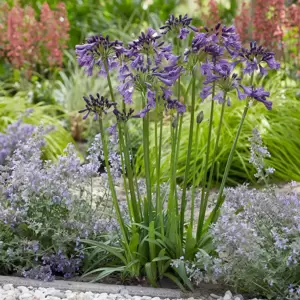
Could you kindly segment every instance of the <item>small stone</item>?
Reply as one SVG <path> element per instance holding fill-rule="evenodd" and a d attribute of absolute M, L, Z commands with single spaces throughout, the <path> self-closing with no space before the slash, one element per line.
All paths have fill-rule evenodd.
<path fill-rule="evenodd" d="M 9 300 L 17 300 L 17 299 L 15 295 L 8 295 L 6 296 L 4 297 L 6 298 L 0 298 L 0 299 Z"/>
<path fill-rule="evenodd" d="M 24 293 L 19 296 L 19 300 L 32 300 L 33 299 L 33 295 L 31 293 L 27 292 L 28 293 Z"/>
<path fill-rule="evenodd" d="M 153 300 L 162 300 L 158 297 L 154 297 L 154 298 L 151 299 Z"/>
<path fill-rule="evenodd" d="M 231 291 L 227 291 L 224 296 L 223 299 L 224 300 L 231 300 L 233 295 L 232 295 Z"/>
<path fill-rule="evenodd" d="M 194 300 L 194 297 L 191 297 L 186 300 Z"/>
<path fill-rule="evenodd" d="M 61 299 L 64 298 L 65 298 L 66 294 L 60 291 L 60 290 L 56 290 L 52 292 L 51 291 L 51 296 L 53 296 Z"/>
<path fill-rule="evenodd" d="M 141 297 L 139 296 L 133 296 L 132 299 L 135 300 L 141 300 Z"/>
<path fill-rule="evenodd" d="M 238 294 L 239 295 L 234 296 L 233 300 L 244 300 L 244 297 L 242 295 Z"/>
<path fill-rule="evenodd" d="M 9 290 L 13 290 L 14 288 L 12 284 L 7 284 L 3 285 L 3 290 L 8 291 Z"/>
<path fill-rule="evenodd" d="M 45 296 L 43 292 L 39 290 L 35 290 L 34 292 L 34 296 L 39 300 L 41 300 L 45 299 Z"/>
<path fill-rule="evenodd" d="M 121 295 L 128 295 L 129 294 L 128 290 L 124 289 L 123 288 L 120 292 Z"/>
<path fill-rule="evenodd" d="M 210 294 L 210 297 L 214 299 L 218 299 L 221 297 L 215 294 Z"/>
<path fill-rule="evenodd" d="M 24 293 L 22 294 L 27 293 L 29 292 L 29 289 L 27 287 L 23 286 L 19 286 L 16 288 L 22 292 L 20 293 Z"/>
<path fill-rule="evenodd" d="M 152 298 L 148 296 L 143 296 L 142 299 L 145 300 L 151 300 Z"/>

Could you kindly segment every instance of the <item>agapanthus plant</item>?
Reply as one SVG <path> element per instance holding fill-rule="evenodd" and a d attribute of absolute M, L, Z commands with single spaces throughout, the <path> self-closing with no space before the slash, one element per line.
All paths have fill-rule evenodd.
<path fill-rule="evenodd" d="M 211 29 L 205 27 L 203 32 L 198 32 L 191 24 L 192 19 L 186 15 L 177 17 L 171 16 L 159 33 L 151 28 L 144 32 L 135 40 L 125 45 L 119 41 L 110 42 L 109 37 L 97 36 L 88 38 L 86 43 L 77 46 L 76 50 L 79 64 L 85 67 L 89 76 L 95 68 L 98 74 L 106 77 L 110 91 L 110 99 L 105 99 L 99 95 L 84 99 L 87 105 L 81 112 L 87 113 L 92 112 L 97 116 L 103 147 L 103 154 L 113 202 L 122 234 L 120 242 L 123 248 L 116 252 L 116 248 L 109 248 L 104 244 L 98 243 L 99 248 L 117 256 L 122 262 L 122 267 L 110 268 L 110 272 L 121 271 L 139 278 L 145 274 L 152 285 L 156 285 L 160 277 L 167 276 L 181 286 L 192 288 L 183 265 L 171 265 L 172 259 L 183 256 L 186 260 L 193 258 L 198 248 L 207 246 L 207 230 L 210 224 L 216 221 L 219 210 L 223 202 L 223 192 L 231 163 L 242 127 L 249 109 L 255 101 L 262 102 L 268 110 L 272 107 L 267 90 L 255 85 L 255 73 L 262 63 L 267 63 L 270 68 L 277 69 L 278 65 L 272 53 L 252 44 L 250 50 L 242 49 L 239 36 L 233 26 L 224 26 L 219 23 Z M 239 100 L 245 102 L 245 107 L 228 160 L 215 206 L 209 217 L 205 219 L 209 193 L 211 187 L 215 161 L 219 150 L 219 142 L 226 104 L 231 105 L 230 97 L 236 92 Z M 123 179 L 130 219 L 129 224 L 125 222 L 120 210 L 109 160 L 109 150 L 107 144 L 108 132 L 114 134 L 118 131 Z M 206 154 L 203 170 L 200 211 L 194 212 L 196 181 L 196 167 L 190 163 L 192 155 L 198 156 L 199 133 L 204 116 L 201 110 L 202 101 L 211 101 Z M 132 154 L 128 124 L 132 118 L 141 118 L 143 130 L 143 161 L 146 195 L 140 195 L 134 156 Z M 189 118 L 189 138 L 184 176 L 180 193 L 177 187 L 177 172 L 182 123 L 185 118 Z M 160 170 L 162 147 L 170 144 L 170 171 L 168 182 L 170 187 L 167 195 L 162 192 Z M 220 103 L 222 112 L 218 127 L 211 167 L 208 169 L 212 139 L 212 127 L 215 108 L 215 102 Z M 191 189 L 192 209 L 190 219 L 186 219 L 187 189 L 191 177 L 193 184 Z M 163 141 L 165 116 L 169 119 L 170 140 Z M 150 150 L 149 137 L 150 128 L 154 128 L 155 136 L 155 148 Z M 104 122 L 107 114 L 115 118 L 114 124 L 105 130 Z M 99 269 L 98 280 L 107 274 L 107 268 Z M 119 76 L 115 87 L 111 79 L 113 71 Z M 185 49 L 188 34 L 194 34 L 190 45 Z M 204 81 L 203 91 L 198 90 L 197 81 Z M 169 35 L 175 39 L 174 44 L 168 42 Z M 192 145 L 196 144 L 196 153 L 192 153 Z M 250 61 L 257 65 L 249 69 Z M 197 212 L 199 215 L 197 224 L 195 216 Z"/>

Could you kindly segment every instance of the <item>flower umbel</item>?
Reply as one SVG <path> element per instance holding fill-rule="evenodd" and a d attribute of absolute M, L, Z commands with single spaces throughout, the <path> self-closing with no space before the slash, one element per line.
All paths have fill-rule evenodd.
<path fill-rule="evenodd" d="M 248 49 L 242 48 L 242 50 L 240 54 L 239 54 L 242 58 L 242 60 L 246 62 L 246 68 L 244 68 L 244 73 L 246 74 L 250 74 L 257 70 L 263 75 L 267 75 L 268 71 L 262 64 L 263 64 L 267 65 L 269 69 L 275 69 L 275 70 L 279 69 L 280 65 L 275 59 L 274 53 L 272 52 L 267 51 L 266 49 L 261 46 L 257 46 L 256 42 L 251 42 L 250 45 L 250 50 Z"/>
<path fill-rule="evenodd" d="M 178 35 L 177 37 L 181 39 L 186 39 L 187 35 L 190 33 L 190 29 L 191 30 L 195 32 L 199 31 L 195 27 L 190 25 L 193 18 L 189 18 L 187 14 L 185 14 L 182 18 L 182 15 L 179 15 L 179 17 L 175 17 L 172 13 L 167 21 L 166 21 L 164 26 L 160 27 L 162 35 L 172 31 L 175 31 Z"/>
<path fill-rule="evenodd" d="M 94 113 L 94 120 L 95 120 L 99 119 L 97 118 L 103 114 L 101 113 L 107 114 L 107 110 L 114 106 L 118 103 L 113 102 L 109 102 L 108 99 L 105 98 L 97 93 L 95 98 L 92 94 L 88 97 L 90 98 L 84 96 L 83 98 L 86 103 L 86 108 L 79 111 L 79 113 L 88 112 L 84 115 L 83 119 L 87 118 L 91 112 Z"/>
<path fill-rule="evenodd" d="M 117 51 L 123 43 L 117 40 L 111 42 L 108 36 L 104 37 L 101 35 L 97 36 L 93 36 L 87 39 L 86 43 L 81 45 L 76 45 L 76 51 L 78 62 L 80 66 L 84 66 L 88 75 L 91 76 L 93 73 L 94 65 L 98 66 L 100 70 L 98 74 L 106 75 L 105 63 L 106 61 L 108 69 L 112 69 L 118 65 L 118 63 L 116 60 L 117 55 Z"/>
<path fill-rule="evenodd" d="M 266 91 L 261 87 L 255 88 L 252 86 L 253 87 L 248 87 L 241 85 L 244 91 L 247 96 L 253 98 L 253 99 L 263 103 L 268 110 L 271 110 L 272 108 L 272 102 L 265 98 L 270 96 L 270 93 Z"/>

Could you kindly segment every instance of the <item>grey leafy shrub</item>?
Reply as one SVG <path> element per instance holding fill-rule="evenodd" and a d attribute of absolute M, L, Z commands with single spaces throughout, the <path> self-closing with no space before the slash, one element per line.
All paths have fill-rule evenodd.
<path fill-rule="evenodd" d="M 225 201 L 221 209 L 217 222 L 211 226 L 210 233 L 213 243 L 215 255 L 210 255 L 203 250 L 198 252 L 194 262 L 185 262 L 187 273 L 196 285 L 203 281 L 224 281 L 238 289 L 257 295 L 261 295 L 271 299 L 300 299 L 300 263 L 300 194 L 297 190 L 295 182 L 291 183 L 289 187 L 281 191 L 275 186 L 268 186 L 268 178 L 275 170 L 269 167 L 265 159 L 270 157 L 267 147 L 263 145 L 261 137 L 257 129 L 253 129 L 253 134 L 249 139 L 251 144 L 249 161 L 253 164 L 257 172 L 255 176 L 267 185 L 262 189 L 254 189 L 244 185 L 233 188 L 225 189 Z"/>
<path fill-rule="evenodd" d="M 273 299 L 300 299 L 300 287 L 299 283 L 300 273 L 300 195 L 292 185 L 289 190 L 282 192 L 277 192 L 273 186 L 262 190 L 250 189 L 245 186 L 227 189 L 226 194 L 226 201 L 222 209 L 221 215 L 216 224 L 212 227 L 211 232 L 216 250 L 219 255 L 218 264 L 221 270 L 219 274 L 225 281 L 249 292 L 261 294 Z"/>
<path fill-rule="evenodd" d="M 65 150 L 65 155 L 60 156 L 56 162 L 41 160 L 42 148 L 45 144 L 44 136 L 49 130 L 39 127 L 28 130 L 19 123 L 12 126 L 8 131 L 21 132 L 32 132 L 22 139 L 14 140 L 21 136 L 18 133 L 12 143 L 15 149 L 12 155 L 6 154 L 5 164 L 0 165 L 0 273 L 23 272 L 24 276 L 37 279 L 50 280 L 56 275 L 67 277 L 73 276 L 81 270 L 86 254 L 80 239 L 88 238 L 97 240 L 103 235 L 109 236 L 114 234 L 118 228 L 116 221 L 112 218 L 112 211 L 106 204 L 111 195 L 106 188 L 106 178 L 102 176 L 103 185 L 101 195 L 93 193 L 93 185 L 101 164 L 101 138 L 97 136 L 89 151 L 86 163 L 82 164 L 75 150 L 74 146 L 70 144 Z M 118 154 L 114 153 L 112 160 L 113 170 L 118 168 L 117 163 Z M 111 141 L 112 149 L 116 141 Z M 119 175 L 119 170 L 117 170 L 115 176 Z M 3 134 L 0 138 L 5 139 Z"/>
<path fill-rule="evenodd" d="M 299 283 L 300 273 L 300 196 L 292 182 L 289 188 L 283 192 L 278 192 L 274 186 L 261 190 L 251 189 L 245 185 L 234 188 L 229 188 L 224 191 L 226 199 L 217 222 L 213 225 L 210 231 L 215 249 L 216 255 L 210 255 L 203 251 L 198 251 L 195 262 L 185 262 L 188 275 L 195 284 L 202 282 L 211 282 L 221 281 L 231 285 L 238 289 L 255 295 L 264 296 L 270 299 L 286 299 L 295 300 L 300 298 L 300 287 Z"/>
<path fill-rule="evenodd" d="M 7 157 L 11 155 L 14 151 L 16 147 L 19 142 L 23 142 L 31 136 L 35 128 L 35 126 L 28 124 L 23 124 L 21 119 L 20 119 L 12 124 L 11 124 L 7 126 L 5 133 L 0 133 L 0 165 L 4 164 Z"/>

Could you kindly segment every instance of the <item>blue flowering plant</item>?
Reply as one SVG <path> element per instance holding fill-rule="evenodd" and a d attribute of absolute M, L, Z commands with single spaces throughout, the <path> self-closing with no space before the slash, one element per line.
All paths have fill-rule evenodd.
<path fill-rule="evenodd" d="M 151 28 L 140 34 L 137 39 L 125 45 L 120 41 L 111 41 L 108 36 L 98 35 L 87 39 L 85 43 L 75 47 L 79 65 L 86 70 L 87 76 L 96 73 L 107 81 L 110 93 L 109 99 L 105 99 L 99 94 L 84 98 L 86 105 L 80 112 L 84 114 L 84 119 L 91 115 L 98 122 L 103 146 L 103 155 L 113 203 L 121 231 L 120 248 L 110 248 L 100 242 L 97 247 L 118 257 L 122 266 L 107 266 L 91 271 L 99 273 L 97 280 L 113 272 L 119 271 L 141 279 L 145 274 L 152 285 L 156 286 L 161 277 L 166 276 L 174 280 L 179 286 L 192 288 L 182 264 L 177 267 L 172 266 L 172 259 L 181 257 L 192 259 L 199 248 L 207 246 L 209 241 L 207 233 L 209 226 L 217 220 L 220 208 L 224 200 L 223 192 L 235 150 L 247 113 L 257 103 L 262 103 L 269 111 L 272 107 L 269 92 L 254 83 L 259 73 L 265 74 L 268 69 L 279 69 L 279 64 L 275 61 L 274 54 L 252 42 L 249 49 L 243 49 L 234 27 L 218 24 L 213 28 L 204 28 L 203 32 L 192 26 L 192 19 L 186 15 L 177 17 L 172 15 L 158 31 Z M 227 162 L 215 206 L 207 217 L 208 201 L 216 159 L 219 149 L 219 142 L 224 115 L 231 105 L 231 96 L 236 93 L 239 101 L 244 101 L 245 106 Z M 110 135 L 118 135 L 121 169 L 129 214 L 129 223 L 125 222 L 120 210 L 111 165 L 110 153 L 107 144 Z M 143 130 L 142 142 L 145 188 L 142 192 L 137 175 L 128 126 L 132 119 L 140 119 Z M 200 197 L 196 197 L 196 167 L 190 163 L 192 155 L 198 156 L 199 137 L 204 118 L 209 118 L 206 158 L 204 162 Z M 178 187 L 176 173 L 178 165 L 182 127 L 184 121 L 189 121 L 189 133 L 184 178 Z M 169 186 L 167 194 L 161 186 L 163 180 L 160 175 L 161 154 L 163 147 L 170 147 L 170 172 L 167 182 Z M 212 131 L 215 111 L 220 109 L 221 113 L 214 145 L 212 150 Z M 154 155 L 150 155 L 149 130 L 155 130 L 155 144 Z M 210 101 L 210 116 L 204 116 L 200 107 L 204 101 Z M 170 139 L 164 139 L 163 124 L 169 121 Z M 191 212 L 187 218 L 186 213 L 188 195 L 191 195 Z M 201 210 L 195 211 L 195 201 L 199 198 Z M 209 170 L 210 151 L 213 151 L 211 166 Z M 113 124 L 109 127 L 105 122 L 113 119 Z M 192 153 L 192 144 L 196 145 L 196 153 Z M 112 81 L 112 75 L 119 80 Z M 193 178 L 191 188 L 189 178 Z"/>

